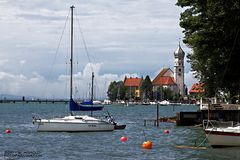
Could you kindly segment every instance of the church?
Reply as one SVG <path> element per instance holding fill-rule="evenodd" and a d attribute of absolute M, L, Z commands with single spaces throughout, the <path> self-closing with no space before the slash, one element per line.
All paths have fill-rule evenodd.
<path fill-rule="evenodd" d="M 184 83 L 184 58 L 185 54 L 180 45 L 180 42 L 179 45 L 175 52 L 174 53 L 174 59 L 175 57 L 174 64 L 174 71 L 173 71 L 169 68 L 163 68 L 160 72 L 154 79 L 152 82 L 153 87 L 153 91 L 157 91 L 158 87 L 168 88 L 172 90 L 174 94 L 181 94 L 179 95 L 184 96 L 186 95 L 186 91 L 187 89 L 185 84 Z"/>
<path fill-rule="evenodd" d="M 153 92 L 155 92 L 157 91 L 159 87 L 168 88 L 174 93 L 172 94 L 180 94 L 183 98 L 186 94 L 187 96 L 187 88 L 185 84 L 184 83 L 184 58 L 185 54 L 180 45 L 180 42 L 179 45 L 175 52 L 174 53 L 174 71 L 173 71 L 169 68 L 163 68 L 157 76 L 153 79 L 152 84 L 153 88 Z M 124 82 L 124 86 L 128 88 L 129 90 L 131 89 L 135 98 L 139 99 L 141 95 L 140 92 L 141 92 L 140 89 L 142 84 L 143 78 L 137 78 L 128 77 L 130 78 L 125 77 Z"/>

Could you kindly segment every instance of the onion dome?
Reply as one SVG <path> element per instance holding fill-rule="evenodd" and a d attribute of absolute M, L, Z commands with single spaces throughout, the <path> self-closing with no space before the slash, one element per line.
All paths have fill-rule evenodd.
<path fill-rule="evenodd" d="M 174 56 L 175 58 L 179 58 L 183 59 L 185 55 L 185 53 L 182 49 L 180 45 L 179 43 L 179 45 L 175 52 L 174 51 Z"/>

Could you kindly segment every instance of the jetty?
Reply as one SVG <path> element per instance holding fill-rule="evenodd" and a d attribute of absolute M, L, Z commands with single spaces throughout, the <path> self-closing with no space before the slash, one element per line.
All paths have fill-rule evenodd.
<path fill-rule="evenodd" d="M 206 104 L 206 103 L 200 105 L 200 110 L 196 112 L 181 112 L 177 113 L 176 117 L 177 117 L 176 121 L 176 125 L 181 126 L 186 126 L 201 125 L 203 121 L 204 120 L 208 119 L 220 121 L 228 121 L 239 122 L 240 118 L 240 104 L 235 104 L 215 103 L 210 103 Z"/>
<path fill-rule="evenodd" d="M 69 100 L 65 99 L 34 99 L 30 100 L 26 99 L 28 100 L 22 99 L 2 99 L 1 101 L 0 99 L 0 103 L 68 103 Z"/>

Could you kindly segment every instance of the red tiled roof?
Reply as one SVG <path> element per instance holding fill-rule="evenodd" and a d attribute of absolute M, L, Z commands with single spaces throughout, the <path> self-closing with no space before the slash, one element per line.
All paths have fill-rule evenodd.
<path fill-rule="evenodd" d="M 163 68 L 159 74 L 157 76 L 152 82 L 153 85 L 174 85 L 176 84 L 174 78 L 170 76 L 163 76 L 170 70 L 172 72 L 170 68 Z"/>
<path fill-rule="evenodd" d="M 202 83 L 196 83 L 194 84 L 193 84 L 191 89 L 190 89 L 189 93 L 203 93 L 204 92 L 203 85 Z"/>
<path fill-rule="evenodd" d="M 124 86 L 128 87 L 132 86 L 130 87 L 139 87 L 140 86 L 142 82 L 142 78 L 136 78 L 138 77 L 134 78 L 129 77 L 131 78 L 125 78 L 124 82 Z"/>
<path fill-rule="evenodd" d="M 175 85 L 176 84 L 173 77 L 167 76 L 158 76 L 153 80 L 152 84 L 155 85 Z"/>
<path fill-rule="evenodd" d="M 165 75 L 164 74 L 170 69 L 168 68 L 163 68 L 159 74 L 157 75 L 161 77 Z"/>

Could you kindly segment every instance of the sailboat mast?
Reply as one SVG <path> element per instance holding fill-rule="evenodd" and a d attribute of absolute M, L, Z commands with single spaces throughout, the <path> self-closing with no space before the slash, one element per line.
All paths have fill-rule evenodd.
<path fill-rule="evenodd" d="M 73 9 L 76 7 L 72 6 L 70 7 L 71 9 L 71 51 L 70 66 L 71 64 L 70 71 L 70 99 L 72 99 L 72 94 L 73 90 L 72 86 L 73 86 L 72 82 L 73 78 L 72 79 L 73 69 Z"/>
<path fill-rule="evenodd" d="M 117 100 L 120 100 L 120 83 L 118 83 L 118 87 L 117 96 Z"/>
<path fill-rule="evenodd" d="M 92 72 L 92 81 L 91 94 L 91 100 L 93 103 L 93 95 L 94 85 L 93 87 L 94 83 L 94 72 Z"/>

